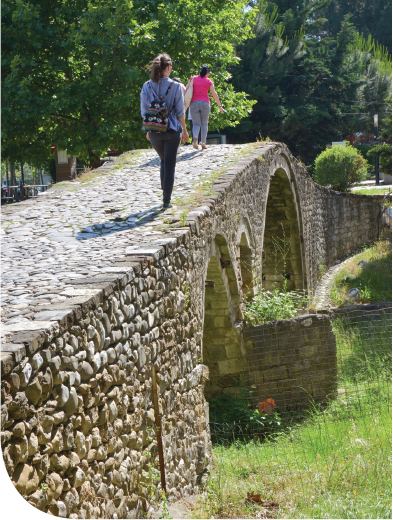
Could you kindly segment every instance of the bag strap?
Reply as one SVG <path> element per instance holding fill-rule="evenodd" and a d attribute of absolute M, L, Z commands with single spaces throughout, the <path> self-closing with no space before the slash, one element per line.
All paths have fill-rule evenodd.
<path fill-rule="evenodd" d="M 155 101 L 157 98 L 162 101 L 165 99 L 169 92 L 174 82 L 172 81 L 169 86 L 164 96 L 160 96 L 158 95 L 156 96 L 152 88 L 150 81 L 148 83 L 154 99 Z"/>
<path fill-rule="evenodd" d="M 164 96 L 163 95 L 163 99 L 165 99 L 169 92 L 169 91 L 171 88 L 174 82 L 170 83 L 170 84 Z"/>
<path fill-rule="evenodd" d="M 150 81 L 148 81 L 148 84 L 154 99 L 155 101 L 157 98 L 157 97 L 152 88 Z"/>

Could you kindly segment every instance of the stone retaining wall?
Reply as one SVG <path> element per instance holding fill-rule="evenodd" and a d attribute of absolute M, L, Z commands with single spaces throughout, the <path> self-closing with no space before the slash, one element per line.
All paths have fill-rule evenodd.
<path fill-rule="evenodd" d="M 247 350 L 246 357 L 250 367 L 247 382 L 248 386 L 254 388 L 255 402 L 264 401 L 269 398 L 273 398 L 279 410 L 301 410 L 308 406 L 311 400 L 316 403 L 335 398 L 337 390 L 337 360 L 336 341 L 328 316 L 305 315 L 295 319 L 281 320 L 250 328 L 244 331 L 245 346 Z"/>

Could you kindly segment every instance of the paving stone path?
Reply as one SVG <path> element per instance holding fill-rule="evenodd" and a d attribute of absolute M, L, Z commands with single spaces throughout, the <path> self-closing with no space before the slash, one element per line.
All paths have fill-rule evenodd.
<path fill-rule="evenodd" d="M 317 312 L 326 311 L 333 307 L 330 295 L 332 288 L 333 284 L 334 276 L 352 260 L 352 256 L 341 262 L 329 268 L 327 272 L 323 276 L 320 280 L 316 288 L 314 295 L 313 302 L 312 306 Z"/>
<path fill-rule="evenodd" d="M 76 298 L 86 299 L 99 291 L 94 289 L 78 288 L 78 279 L 88 276 L 121 272 L 121 268 L 113 266 L 113 262 L 129 255 L 167 243 L 176 236 L 176 230 L 168 227 L 170 223 L 179 220 L 179 215 L 185 209 L 175 205 L 178 199 L 196 192 L 196 185 L 207 175 L 226 167 L 238 157 L 245 145 L 212 145 L 204 152 L 192 150 L 190 146 L 182 146 L 177 162 L 175 184 L 172 200 L 175 208 L 162 212 L 156 212 L 163 201 L 160 186 L 159 160 L 154 150 L 144 150 L 123 155 L 113 162 L 105 164 L 94 179 L 87 183 L 78 181 L 60 184 L 42 194 L 35 200 L 30 200 L 4 207 L 2 214 L 1 236 L 2 242 L 2 336 L 6 337 L 18 330 L 39 330 L 48 319 L 56 320 L 56 311 L 48 311 L 48 305 L 71 302 L 76 303 Z"/>

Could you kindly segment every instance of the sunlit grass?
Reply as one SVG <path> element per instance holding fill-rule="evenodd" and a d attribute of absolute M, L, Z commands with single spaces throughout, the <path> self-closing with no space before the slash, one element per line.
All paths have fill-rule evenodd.
<path fill-rule="evenodd" d="M 200 501 L 197 509 L 193 511 L 193 518 L 252 518 L 259 512 L 261 506 L 246 503 L 247 493 L 260 494 L 263 502 L 273 502 L 279 504 L 278 518 L 391 518 L 391 496 L 391 444 L 390 440 L 391 418 L 387 407 L 380 414 L 374 414 L 371 405 L 362 409 L 364 416 L 345 420 L 330 418 L 328 414 L 316 415 L 300 427 L 275 442 L 260 443 L 256 442 L 243 443 L 238 442 L 228 447 L 214 447 L 214 463 L 206 494 Z"/>
<path fill-rule="evenodd" d="M 342 306 L 348 303 L 354 303 L 347 294 L 348 290 L 354 288 L 359 289 L 360 293 L 356 299 L 356 303 L 368 303 L 386 301 L 391 301 L 392 291 L 392 251 L 388 240 L 378 242 L 371 247 L 365 249 L 360 254 L 356 255 L 334 276 L 332 288 L 330 295 L 333 305 Z M 357 265 L 363 261 L 368 265 Z"/>
<path fill-rule="evenodd" d="M 379 188 L 361 189 L 351 189 L 352 193 L 356 194 L 369 195 L 383 195 L 387 194 L 392 193 L 392 191 L 391 187 L 388 187 L 384 186 Z"/>
<path fill-rule="evenodd" d="M 350 324 L 341 320 L 334 322 L 333 327 L 337 338 L 338 360 L 338 396 L 325 408 L 312 407 L 303 423 L 290 426 L 272 440 L 263 442 L 256 440 L 244 442 L 237 440 L 230 445 L 216 445 L 213 449 L 213 462 L 211 472 L 203 495 L 190 515 L 194 518 L 337 518 L 391 518 L 391 350 L 391 318 L 383 315 L 377 319 Z M 255 504 L 246 500 L 249 492 L 260 496 L 261 502 Z"/>

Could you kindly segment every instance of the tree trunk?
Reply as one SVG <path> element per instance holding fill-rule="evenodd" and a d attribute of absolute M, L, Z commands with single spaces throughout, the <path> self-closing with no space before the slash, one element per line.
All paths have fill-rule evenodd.
<path fill-rule="evenodd" d="M 99 167 L 101 165 L 100 161 L 100 157 L 95 154 L 91 149 L 88 150 L 90 165 L 91 169 L 95 169 Z"/>
<path fill-rule="evenodd" d="M 10 185 L 9 179 L 9 175 L 8 162 L 6 159 L 6 181 L 8 189 Z"/>
<path fill-rule="evenodd" d="M 16 184 L 15 169 L 15 165 L 12 163 L 10 166 L 10 184 L 11 186 L 15 186 Z"/>
<path fill-rule="evenodd" d="M 14 162 L 13 164 L 12 162 L 10 165 L 10 186 L 16 186 L 15 166 Z M 18 190 L 17 188 L 13 188 L 11 189 L 10 190 L 10 196 L 14 196 L 14 200 L 16 200 L 19 198 L 17 194 L 18 194 Z"/>

